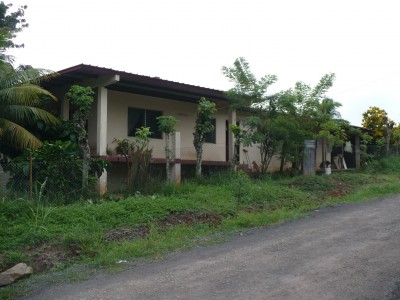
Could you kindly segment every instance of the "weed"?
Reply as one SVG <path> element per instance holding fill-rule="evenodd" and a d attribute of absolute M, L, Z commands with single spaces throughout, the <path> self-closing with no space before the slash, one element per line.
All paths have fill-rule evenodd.
<path fill-rule="evenodd" d="M 251 199 L 250 195 L 251 185 L 251 181 L 249 177 L 246 173 L 242 171 L 238 171 L 232 182 L 233 182 L 233 186 L 232 186 L 235 199 L 236 198 L 237 203 L 245 203 L 250 201 Z"/>
<path fill-rule="evenodd" d="M 33 206 L 32 207 L 29 203 L 28 206 L 31 213 L 28 217 L 28 219 L 32 219 L 33 221 L 33 225 L 42 229 L 46 230 L 45 224 L 48 217 L 54 209 L 53 207 L 46 206 L 43 202 L 43 193 L 46 185 L 47 179 L 47 177 L 44 182 L 40 185 L 40 189 L 38 194 L 38 198 L 35 201 L 35 205 Z"/>

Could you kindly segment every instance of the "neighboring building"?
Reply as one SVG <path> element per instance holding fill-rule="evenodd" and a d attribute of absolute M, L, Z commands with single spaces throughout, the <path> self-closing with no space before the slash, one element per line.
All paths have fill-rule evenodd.
<path fill-rule="evenodd" d="M 96 93 L 95 100 L 88 122 L 88 128 L 89 142 L 92 155 L 104 157 L 112 161 L 125 161 L 115 155 L 107 155 L 107 152 L 112 151 L 116 145 L 112 143 L 115 138 L 126 138 L 134 135 L 136 128 L 143 126 L 150 127 L 153 133 L 150 144 L 153 149 L 153 163 L 164 163 L 164 140 L 157 127 L 156 118 L 161 115 L 170 115 L 176 117 L 178 121 L 176 128 L 178 138 L 175 142 L 176 165 L 194 165 L 196 156 L 193 144 L 193 130 L 195 123 L 198 101 L 202 96 L 216 103 L 217 111 L 215 115 L 215 128 L 214 133 L 209 135 L 203 149 L 203 155 L 204 165 L 227 166 L 232 159 L 234 146 L 233 136 L 228 129 L 228 124 L 234 123 L 244 117 L 246 113 L 231 111 L 223 91 L 175 82 L 153 77 L 143 76 L 110 69 L 81 64 L 58 72 L 59 76 L 44 84 L 59 100 L 58 113 L 66 120 L 70 118 L 70 107 L 65 95 L 73 84 L 92 87 Z M 259 149 L 255 146 L 240 150 L 240 162 L 251 167 L 253 161 L 260 165 Z M 105 192 L 107 184 L 107 173 L 100 180 L 100 191 Z M 269 170 L 275 170 L 280 167 L 278 160 L 272 160 Z M 177 180 L 180 180 L 180 169 L 177 169 Z M 319 156 L 317 152 L 317 163 Z"/>

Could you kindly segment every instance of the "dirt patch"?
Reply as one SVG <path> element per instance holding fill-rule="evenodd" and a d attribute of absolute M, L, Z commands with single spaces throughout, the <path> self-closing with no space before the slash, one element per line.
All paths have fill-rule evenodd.
<path fill-rule="evenodd" d="M 216 226 L 220 225 L 222 221 L 222 217 L 220 215 L 207 213 L 199 215 L 195 214 L 188 213 L 185 213 L 181 214 L 172 214 L 163 220 L 162 220 L 157 223 L 162 227 L 170 226 L 174 226 L 182 224 L 190 225 L 193 224 L 208 224 L 211 226 Z"/>
<path fill-rule="evenodd" d="M 148 227 L 144 226 L 139 226 L 141 227 L 132 227 L 116 229 L 110 231 L 105 234 L 104 237 L 105 241 L 114 242 L 125 241 L 129 241 L 146 237 L 149 233 L 149 231 Z"/>
<path fill-rule="evenodd" d="M 340 180 L 334 179 L 330 179 L 331 184 L 335 187 L 334 188 L 330 190 L 326 191 L 327 195 L 331 197 L 341 197 L 346 195 L 351 192 L 351 187 L 347 184 Z"/>
<path fill-rule="evenodd" d="M 34 273 L 40 273 L 49 271 L 52 267 L 61 262 L 65 261 L 69 261 L 74 258 L 80 256 L 80 250 L 73 247 L 67 250 L 63 246 L 59 245 L 55 245 L 46 243 L 41 243 L 43 244 L 36 245 L 27 249 L 24 253 L 29 256 L 31 261 L 30 265 L 33 267 Z"/>

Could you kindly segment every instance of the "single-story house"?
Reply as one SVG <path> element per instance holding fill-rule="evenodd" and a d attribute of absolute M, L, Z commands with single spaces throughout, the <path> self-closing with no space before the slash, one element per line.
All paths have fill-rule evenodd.
<path fill-rule="evenodd" d="M 234 141 L 232 133 L 228 130 L 228 126 L 245 117 L 248 112 L 231 111 L 223 91 L 161 79 L 157 77 L 144 76 L 90 65 L 81 64 L 59 71 L 58 76 L 43 85 L 59 99 L 58 112 L 65 121 L 70 118 L 70 106 L 65 96 L 70 87 L 75 84 L 92 87 L 95 91 L 94 104 L 88 122 L 88 135 L 92 155 L 103 157 L 111 161 L 124 163 L 123 159 L 117 156 L 113 150 L 116 145 L 112 142 L 116 138 L 126 138 L 134 135 L 136 129 L 142 126 L 150 127 L 153 133 L 150 144 L 153 150 L 153 163 L 164 163 L 164 142 L 162 134 L 157 129 L 156 117 L 163 115 L 170 115 L 176 117 L 178 121 L 176 128 L 177 133 L 173 143 L 175 157 L 174 164 L 176 180 L 180 180 L 180 165 L 194 165 L 196 156 L 193 144 L 193 130 L 195 123 L 198 101 L 202 96 L 216 103 L 217 111 L 215 115 L 215 132 L 209 136 L 203 148 L 203 155 L 204 165 L 228 166 L 234 154 Z M 239 149 L 239 162 L 251 166 L 253 161 L 260 165 L 260 156 L 257 146 Z M 100 192 L 105 192 L 107 188 L 107 173 L 100 178 L 99 184 Z M 279 168 L 279 160 L 273 160 L 269 167 L 271 171 Z M 321 153 L 317 144 L 316 159 L 316 166 L 321 160 Z M 358 139 L 354 138 L 352 143 L 356 144 L 358 150 Z M 356 162 L 353 167 L 357 166 Z"/>

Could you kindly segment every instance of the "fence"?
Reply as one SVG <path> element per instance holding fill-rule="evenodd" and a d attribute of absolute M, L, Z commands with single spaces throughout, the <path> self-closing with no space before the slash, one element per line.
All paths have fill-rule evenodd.
<path fill-rule="evenodd" d="M 87 195 L 95 190 L 96 176 L 89 176 L 89 188 L 85 190 L 82 189 L 82 161 L 78 159 L 76 160 L 62 161 L 64 160 L 46 162 L 40 161 L 35 161 L 30 155 L 26 158 L 22 159 L 15 159 L 8 162 L 2 162 L 0 168 L 0 197 L 25 197 L 32 200 L 39 196 L 46 196 L 47 199 L 59 202 L 67 203 L 83 195 Z"/>

